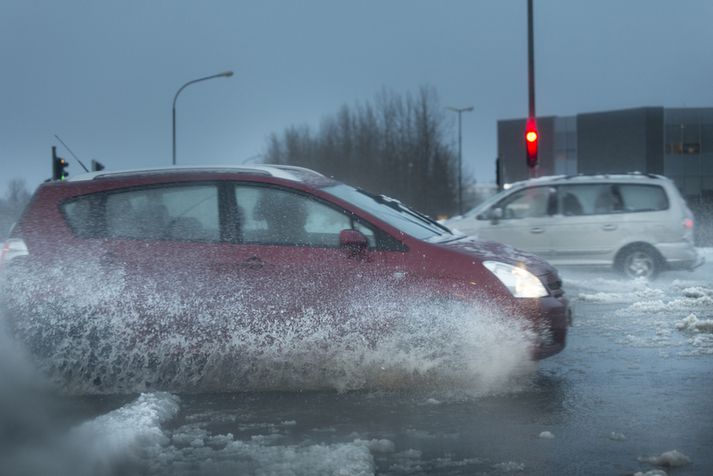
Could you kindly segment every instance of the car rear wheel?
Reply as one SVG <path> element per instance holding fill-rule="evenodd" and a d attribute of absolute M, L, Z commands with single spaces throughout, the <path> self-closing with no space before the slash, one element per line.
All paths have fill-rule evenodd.
<path fill-rule="evenodd" d="M 659 272 L 661 267 L 659 258 L 655 251 L 642 247 L 634 247 L 623 251 L 619 260 L 619 269 L 623 274 L 629 278 L 637 278 L 654 279 Z"/>

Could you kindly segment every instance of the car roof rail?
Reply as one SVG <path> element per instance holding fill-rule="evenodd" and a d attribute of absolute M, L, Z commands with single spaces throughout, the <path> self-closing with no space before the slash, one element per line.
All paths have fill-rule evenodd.
<path fill-rule="evenodd" d="M 318 172 L 302 167 L 287 165 L 260 164 L 262 165 L 243 165 L 181 166 L 146 168 L 111 171 L 104 170 L 80 175 L 68 178 L 67 181 L 80 181 L 146 175 L 175 174 L 180 173 L 242 173 L 254 175 L 267 176 L 295 181 L 305 181 L 310 179 L 327 178 Z"/>

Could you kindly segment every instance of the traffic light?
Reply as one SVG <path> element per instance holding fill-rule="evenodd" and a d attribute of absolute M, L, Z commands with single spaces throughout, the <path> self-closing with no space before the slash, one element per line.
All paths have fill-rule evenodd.
<path fill-rule="evenodd" d="M 538 150 L 539 136 L 536 123 L 535 118 L 529 117 L 526 124 L 525 138 L 526 146 L 526 155 L 528 167 L 533 168 L 538 164 Z"/>
<path fill-rule="evenodd" d="M 56 152 L 56 148 L 54 145 L 52 148 L 52 180 L 65 180 L 69 174 L 66 169 L 69 165 L 67 161 L 63 158 L 57 156 Z"/>

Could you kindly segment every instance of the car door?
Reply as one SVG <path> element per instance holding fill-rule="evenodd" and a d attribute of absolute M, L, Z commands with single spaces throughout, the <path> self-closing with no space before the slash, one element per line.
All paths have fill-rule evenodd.
<path fill-rule="evenodd" d="M 554 189 L 548 186 L 535 186 L 518 190 L 505 197 L 490 209 L 483 218 L 490 218 L 489 224 L 483 224 L 477 233 L 480 239 L 496 241 L 508 244 L 516 248 L 528 251 L 547 259 L 552 255 L 551 237 L 552 233 L 550 226 L 554 201 Z"/>
<path fill-rule="evenodd" d="M 216 311 L 220 308 L 221 279 L 219 272 L 228 243 L 221 227 L 222 192 L 219 183 L 187 182 L 138 187 L 107 192 L 104 197 L 103 244 L 99 260 L 105 270 L 115 273 L 124 288 L 122 301 L 116 303 L 114 313 L 123 314 L 126 328 L 133 329 L 136 338 L 157 346 L 168 340 L 177 348 L 183 345 L 196 347 L 215 338 L 218 333 L 218 319 Z"/>
<path fill-rule="evenodd" d="M 630 228 L 623 211 L 621 197 L 616 186 L 609 183 L 594 183 L 590 184 L 571 184 L 557 186 L 557 212 L 553 218 L 552 227 L 552 239 L 554 254 L 552 261 L 557 264 L 564 265 L 568 264 L 597 265 L 609 264 L 620 243 L 625 240 Z"/>
<path fill-rule="evenodd" d="M 251 307 L 254 314 L 251 318 L 254 326 L 266 328 L 276 321 L 284 322 L 293 318 L 296 323 L 306 320 L 325 320 L 338 327 L 345 324 L 354 314 L 362 295 L 360 290 L 384 279 L 388 273 L 383 266 L 383 251 L 379 249 L 377 233 L 374 227 L 343 209 L 306 192 L 288 188 L 254 183 L 235 183 L 233 195 L 235 211 L 232 215 L 235 222 L 235 238 L 229 258 L 224 264 L 226 271 Z M 368 248 L 359 254 L 340 245 L 340 232 L 353 229 L 359 231 L 367 238 Z"/>

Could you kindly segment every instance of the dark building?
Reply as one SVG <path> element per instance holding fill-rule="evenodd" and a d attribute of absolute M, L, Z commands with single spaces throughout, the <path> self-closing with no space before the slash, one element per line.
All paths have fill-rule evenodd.
<path fill-rule="evenodd" d="M 661 174 L 673 180 L 698 216 L 713 222 L 713 108 L 680 108 L 642 107 L 630 109 L 587 113 L 564 117 L 553 116 L 537 118 L 540 141 L 536 176 L 553 175 L 598 174 L 635 172 Z M 498 120 L 498 153 L 501 182 L 508 183 L 529 178 L 529 171 L 527 167 L 524 136 L 526 119 Z"/>
<path fill-rule="evenodd" d="M 586 174 L 609 173 L 623 173 L 638 171 L 659 174 L 664 174 L 663 153 L 663 108 L 651 107 L 606 112 L 579 114 L 576 119 L 576 129 L 578 148 L 577 160 L 578 164 L 577 172 Z"/>

